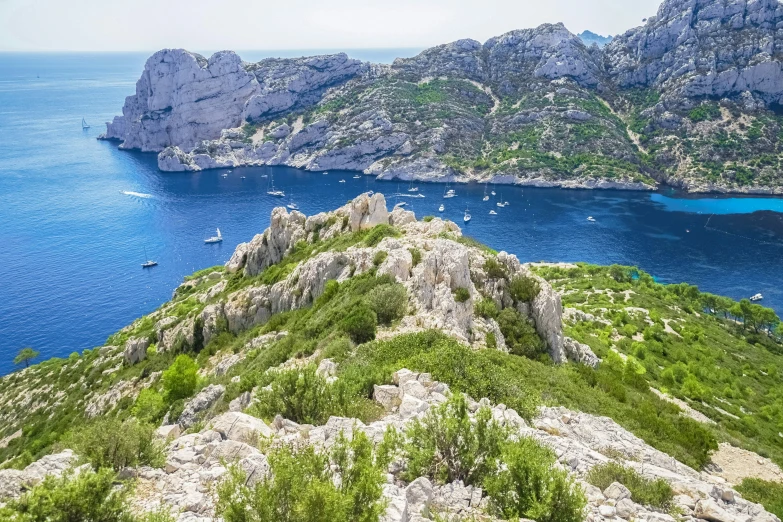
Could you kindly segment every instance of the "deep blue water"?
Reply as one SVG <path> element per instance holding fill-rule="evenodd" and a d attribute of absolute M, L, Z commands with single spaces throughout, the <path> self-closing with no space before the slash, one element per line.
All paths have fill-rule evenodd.
<path fill-rule="evenodd" d="M 271 209 L 282 202 L 265 195 L 269 174 L 309 214 L 335 208 L 362 191 L 407 192 L 407 184 L 353 178 L 354 173 L 313 174 L 285 168 L 237 169 L 224 179 L 221 171 L 175 174 L 158 172 L 154 155 L 119 151 L 114 143 L 96 141 L 104 122 L 120 111 L 125 96 L 132 94 L 146 55 L 0 55 L 0 375 L 11 370 L 13 355 L 23 346 L 33 346 L 46 358 L 101 345 L 108 335 L 168 300 L 185 274 L 227 261 L 237 243 L 247 241 L 267 227 Z M 418 215 L 437 214 L 437 206 L 446 202 L 445 216 L 460 223 L 467 205 L 474 217 L 464 231 L 497 249 L 504 249 L 527 261 L 580 261 L 635 264 L 665 282 L 689 281 L 705 290 L 740 298 L 763 291 L 766 305 L 783 312 L 783 217 L 780 198 L 680 198 L 674 193 L 660 194 L 496 187 L 497 193 L 511 204 L 501 209 L 482 201 L 484 186 L 457 186 L 459 197 L 443 201 L 441 185 L 421 185 L 422 199 L 403 198 Z M 206 247 L 202 240 L 220 226 L 226 242 Z M 145 251 L 161 265 L 150 270 L 141 270 Z M 374 50 L 373 59 L 389 61 L 395 53 Z M 94 126 L 86 132 L 79 128 L 82 116 Z M 248 59 L 259 59 L 260 54 L 240 53 Z"/>

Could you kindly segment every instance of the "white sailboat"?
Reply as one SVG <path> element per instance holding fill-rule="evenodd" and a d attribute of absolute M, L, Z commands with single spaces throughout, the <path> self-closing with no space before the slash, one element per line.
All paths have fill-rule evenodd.
<path fill-rule="evenodd" d="M 469 212 L 467 208 L 466 207 L 465 213 L 463 219 L 464 222 L 467 223 L 471 221 L 472 217 Z"/>
<path fill-rule="evenodd" d="M 285 195 L 284 191 L 277 189 L 275 189 L 273 175 L 269 177 L 270 181 L 269 189 L 267 192 L 268 195 L 275 197 L 284 197 Z"/>
<path fill-rule="evenodd" d="M 219 228 L 217 228 L 216 231 L 217 236 L 213 236 L 204 240 L 205 245 L 206 244 L 212 244 L 221 243 L 223 240 L 222 235 Z"/>
<path fill-rule="evenodd" d="M 144 247 L 145 257 L 146 261 L 141 264 L 142 268 L 150 268 L 158 265 L 157 261 L 151 260 L 149 259 L 146 252 L 146 247 Z"/>
<path fill-rule="evenodd" d="M 90 128 L 90 125 L 88 124 L 87 123 L 83 117 L 82 122 L 82 129 L 85 130 L 86 130 Z"/>
<path fill-rule="evenodd" d="M 412 180 L 411 183 L 409 185 L 408 192 L 418 192 L 419 190 L 419 188 L 412 185 Z"/>
<path fill-rule="evenodd" d="M 483 201 L 487 202 L 490 198 L 488 194 L 487 193 L 487 184 L 485 184 L 485 188 L 484 192 Z"/>
<path fill-rule="evenodd" d="M 494 210 L 490 210 L 489 214 L 492 215 L 497 215 L 497 212 Z"/>
<path fill-rule="evenodd" d="M 345 179 L 341 179 L 340 181 L 339 179 L 339 183 L 346 183 L 346 180 Z"/>
<path fill-rule="evenodd" d="M 298 205 L 294 203 L 291 196 L 289 196 L 289 202 L 286 206 L 288 209 L 293 210 L 299 210 L 299 209 Z"/>

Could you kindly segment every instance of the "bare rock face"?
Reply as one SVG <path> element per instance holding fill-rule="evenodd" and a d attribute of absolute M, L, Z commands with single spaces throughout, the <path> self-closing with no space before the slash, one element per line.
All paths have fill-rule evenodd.
<path fill-rule="evenodd" d="M 44 456 L 39 460 L 28 465 L 25 469 L 20 471 L 14 469 L 0 470 L 0 502 L 12 498 L 16 498 L 29 488 L 44 480 L 48 475 L 59 476 L 76 464 L 77 457 L 72 450 L 67 449 L 59 453 Z"/>
<path fill-rule="evenodd" d="M 655 87 L 668 93 L 667 99 L 671 101 L 681 97 L 718 97 L 738 95 L 747 91 L 769 103 L 780 103 L 783 92 L 783 67 L 777 58 L 783 48 L 783 10 L 777 0 L 666 0 L 660 7 L 657 16 L 648 20 L 646 25 L 629 31 L 605 47 L 604 62 L 607 70 L 621 87 Z"/>
<path fill-rule="evenodd" d="M 120 148 L 159 152 L 172 146 L 158 161 L 162 170 L 192 170 L 197 161 L 186 154 L 204 140 L 220 139 L 223 130 L 237 127 L 244 121 L 261 118 L 317 103 L 326 88 L 359 74 L 365 65 L 342 54 L 296 59 L 269 59 L 253 64 L 244 63 L 233 51 L 220 51 L 208 58 L 180 49 L 164 49 L 150 57 L 136 86 L 136 94 L 127 98 L 121 115 L 108 124 L 103 138 L 123 141 Z"/>
<path fill-rule="evenodd" d="M 200 413 L 210 408 L 222 396 L 225 391 L 225 387 L 221 385 L 217 385 L 211 384 L 201 391 L 187 403 L 177 423 L 181 428 L 186 429 L 193 425 L 197 420 Z"/>
<path fill-rule="evenodd" d="M 105 138 L 122 140 L 121 148 L 157 152 L 172 144 L 189 149 L 202 140 L 218 138 L 222 129 L 236 127 L 240 122 L 246 100 L 260 91 L 260 86 L 251 72 L 246 71 L 239 56 L 229 51 L 218 52 L 208 59 L 181 49 L 163 49 L 148 59 L 143 73 L 136 86 L 136 94 L 127 98 L 123 110 L 123 116 L 116 117 L 112 123 L 108 123 Z"/>

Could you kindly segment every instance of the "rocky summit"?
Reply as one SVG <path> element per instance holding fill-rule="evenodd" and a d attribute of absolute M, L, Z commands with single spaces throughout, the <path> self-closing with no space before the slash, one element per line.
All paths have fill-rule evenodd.
<path fill-rule="evenodd" d="M 601 47 L 588 45 L 559 23 L 510 32 L 483 42 L 462 40 L 428 49 L 413 58 L 398 59 L 390 66 L 358 62 L 343 54 L 247 63 L 228 50 L 207 58 L 182 50 L 163 50 L 152 56 L 120 116 L 107 124 L 106 139 L 120 140 L 122 148 L 157 152 L 159 168 L 167 172 L 256 165 L 285 165 L 316 171 L 345 168 L 386 179 L 438 181 L 485 181 L 543 186 L 650 189 L 661 183 L 699 192 L 783 193 L 780 174 L 783 82 L 781 59 L 783 8 L 777 0 L 665 0 L 654 17 Z"/>
<path fill-rule="evenodd" d="M 780 522 L 778 490 L 783 489 L 779 385 L 783 367 L 780 319 L 769 309 L 700 292 L 690 285 L 661 285 L 636 268 L 579 264 L 525 264 L 506 252 L 495 252 L 469 238 L 454 223 L 387 206 L 383 194 L 363 194 L 336 210 L 311 216 L 277 207 L 266 230 L 236 248 L 228 263 L 189 275 L 168 302 L 110 337 L 104 346 L 34 365 L 0 379 L 0 520 L 56 520 L 67 511 L 69 520 L 231 522 L 312 521 L 421 522 L 431 520 L 645 521 Z"/>

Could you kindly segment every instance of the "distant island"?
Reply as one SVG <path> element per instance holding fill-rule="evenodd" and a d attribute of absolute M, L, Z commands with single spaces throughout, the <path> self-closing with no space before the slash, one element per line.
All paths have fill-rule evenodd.
<path fill-rule="evenodd" d="M 158 51 L 147 62 L 134 94 L 127 98 L 122 114 L 109 123 L 104 138 L 122 141 L 121 148 L 156 152 L 161 171 L 185 171 L 258 165 L 286 165 L 313 171 L 344 169 L 388 179 L 457 182 L 469 181 L 563 187 L 653 189 L 662 184 L 694 192 L 783 194 L 783 110 L 783 72 L 779 28 L 783 23 L 783 10 L 777 0 L 726 3 L 722 0 L 688 3 L 666 0 L 645 24 L 616 37 L 602 47 L 584 44 L 588 31 L 577 37 L 560 23 L 514 31 L 485 41 L 463 40 L 430 48 L 411 58 L 399 58 L 391 65 L 365 63 L 341 54 L 292 59 L 268 59 L 249 64 L 228 50 L 208 58 L 180 49 Z"/>

